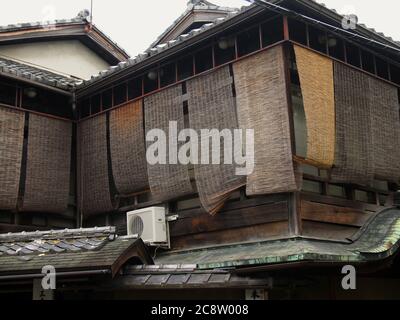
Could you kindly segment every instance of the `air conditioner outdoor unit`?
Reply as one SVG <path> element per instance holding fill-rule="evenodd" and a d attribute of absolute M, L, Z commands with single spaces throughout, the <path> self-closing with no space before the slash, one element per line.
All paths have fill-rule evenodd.
<path fill-rule="evenodd" d="M 136 235 L 142 239 L 144 243 L 153 246 L 165 247 L 170 248 L 168 225 L 166 221 L 166 209 L 163 207 L 150 207 L 143 209 L 127 212 L 127 232 L 128 236 Z"/>

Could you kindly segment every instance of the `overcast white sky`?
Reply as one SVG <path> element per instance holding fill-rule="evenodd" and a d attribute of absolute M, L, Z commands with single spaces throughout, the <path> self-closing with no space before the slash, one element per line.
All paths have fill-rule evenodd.
<path fill-rule="evenodd" d="M 186 8 L 187 0 L 94 0 L 94 23 L 115 41 L 133 56 L 145 50 Z M 23 22 L 31 22 L 74 17 L 81 9 L 90 8 L 90 0 L 16 0 L 8 1 L 2 0 L 2 9 L 0 13 L 0 25 L 4 25 Z M 400 31 L 399 24 L 400 0 L 381 0 L 377 1 L 367 0 L 325 0 L 323 1 L 329 8 L 333 8 L 342 13 L 357 13 L 359 21 L 400 41 Z M 209 0 L 215 4 L 236 7 L 247 4 L 246 0 Z"/>

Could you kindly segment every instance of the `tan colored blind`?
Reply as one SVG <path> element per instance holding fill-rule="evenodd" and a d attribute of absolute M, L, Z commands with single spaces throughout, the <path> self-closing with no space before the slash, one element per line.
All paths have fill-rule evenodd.
<path fill-rule="evenodd" d="M 144 122 L 142 106 L 142 100 L 140 100 L 115 109 L 110 112 L 110 145 L 112 166 L 115 184 L 117 189 L 120 194 L 128 194 L 148 188 L 147 168 L 144 131 Z"/>
<path fill-rule="evenodd" d="M 107 124 L 106 113 L 79 123 L 78 128 L 78 184 L 79 188 L 78 193 L 79 202 L 83 212 L 86 216 L 95 214 L 111 212 L 114 208 L 111 198 L 109 182 L 109 178 L 107 152 Z"/>
<path fill-rule="evenodd" d="M 178 132 L 184 128 L 184 118 L 182 94 L 182 85 L 177 85 L 146 97 L 144 101 L 145 115 L 145 130 L 146 134 L 153 129 L 159 129 L 166 133 L 167 137 L 167 159 L 166 164 L 158 164 L 152 165 L 148 164 L 148 175 L 151 192 L 154 198 L 159 201 L 164 201 L 176 198 L 192 193 L 193 189 L 191 183 L 187 166 L 179 164 L 171 164 L 169 157 L 168 137 L 170 134 L 169 127 L 170 121 L 176 121 Z M 153 144 L 147 141 L 147 147 Z M 179 144 L 178 148 L 183 145 Z"/>
<path fill-rule="evenodd" d="M 331 168 L 334 162 L 335 142 L 335 115 L 334 92 L 333 69 L 333 64 L 332 60 L 328 58 L 304 48 L 294 45 L 296 60 L 300 80 L 307 125 L 307 159 L 318 167 L 325 168 Z"/>
<path fill-rule="evenodd" d="M 187 87 L 189 98 L 189 111 L 190 127 L 195 130 L 200 137 L 200 130 L 205 129 L 217 129 L 221 131 L 225 129 L 229 129 L 233 138 L 233 129 L 238 129 L 238 122 L 236 114 L 236 108 L 232 88 L 232 81 L 228 66 L 203 76 L 198 77 L 187 82 Z M 220 160 L 221 164 L 212 164 L 211 159 L 209 164 L 199 164 L 194 165 L 196 183 L 202 205 L 210 214 L 216 214 L 223 206 L 225 202 L 230 196 L 232 192 L 245 185 L 246 181 L 245 177 L 236 175 L 235 171 L 236 167 L 234 163 L 230 164 L 224 164 L 224 146 L 234 152 L 232 144 L 228 145 L 225 140 L 221 145 L 220 152 Z M 210 155 L 212 154 L 211 143 L 210 141 Z"/>
<path fill-rule="evenodd" d="M 21 170 L 22 151 L 23 149 L 24 131 L 25 116 L 23 112 L 22 112 L 0 107 L 0 209 L 5 210 L 11 210 L 16 209 L 18 196 Z"/>
<path fill-rule="evenodd" d="M 29 114 L 29 128 L 27 157 L 25 189 L 21 211 L 63 213 L 67 210 L 68 204 L 70 185 L 70 177 L 72 129 L 72 124 L 69 122 L 50 118 L 33 114 Z"/>
<path fill-rule="evenodd" d="M 254 129 L 255 139 L 255 170 L 247 179 L 247 194 L 254 195 L 296 191 L 301 188 L 301 175 L 293 163 L 287 95 L 287 89 L 285 80 L 284 55 L 282 46 L 277 46 L 233 64 L 236 90 L 239 125 L 244 129 Z"/>

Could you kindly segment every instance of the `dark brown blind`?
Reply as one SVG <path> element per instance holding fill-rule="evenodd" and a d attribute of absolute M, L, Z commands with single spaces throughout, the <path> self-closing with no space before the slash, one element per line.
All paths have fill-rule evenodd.
<path fill-rule="evenodd" d="M 72 137 L 72 125 L 70 122 L 53 119 L 33 114 L 29 115 L 29 127 L 27 157 L 25 189 L 21 211 L 34 211 L 58 213 L 63 213 L 67 210 L 70 186 L 71 143 Z"/>
<path fill-rule="evenodd" d="M 231 133 L 234 138 L 233 129 L 238 129 L 238 123 L 236 113 L 236 109 L 232 87 L 232 80 L 228 66 L 206 75 L 195 78 L 187 82 L 187 86 L 189 99 L 189 111 L 190 127 L 198 133 L 199 137 L 202 129 L 217 129 L 221 131 L 227 128 Z M 233 155 L 234 149 L 232 143 L 228 144 L 224 139 L 221 139 L 220 152 L 220 164 L 212 164 L 211 158 L 212 152 L 212 140 L 209 138 L 209 164 L 195 164 L 194 167 L 196 183 L 201 203 L 204 208 L 211 214 L 216 214 L 223 206 L 225 202 L 230 196 L 232 192 L 245 185 L 247 179 L 243 176 L 237 176 L 235 171 L 236 167 L 235 164 L 224 164 L 224 150 L 231 150 Z"/>
<path fill-rule="evenodd" d="M 237 62 L 233 64 L 237 97 L 238 118 L 240 127 L 244 129 L 253 129 L 255 137 L 255 170 L 247 179 L 247 195 L 254 195 L 298 191 L 301 187 L 301 174 L 293 163 L 287 95 L 287 89 L 285 79 L 284 54 L 282 46 L 278 46 Z"/>
<path fill-rule="evenodd" d="M 79 189 L 78 193 L 79 203 L 85 215 L 91 215 L 101 213 L 109 212 L 114 209 L 112 204 L 110 191 L 107 152 L 107 125 L 106 114 L 101 115 L 81 122 L 78 126 L 78 183 Z"/>
<path fill-rule="evenodd" d="M 24 133 L 24 126 L 25 120 L 24 113 L 1 107 L 0 110 L 0 209 L 5 210 L 12 210 L 16 208 L 18 196 L 21 167 Z"/>
<path fill-rule="evenodd" d="M 368 95 L 369 81 L 369 76 L 363 73 L 338 62 L 334 62 L 334 69 L 335 97 L 336 119 L 336 148 L 334 166 L 332 170 L 332 178 L 334 181 L 361 184 L 367 184 L 373 180 L 374 174 L 373 154 L 372 144 L 370 106 Z"/>
<path fill-rule="evenodd" d="M 395 182 L 398 183 L 400 179 L 400 128 L 399 105 L 398 89 L 394 86 L 369 76 L 369 88 L 366 92 L 368 93 L 371 115 L 372 137 L 372 148 L 374 163 L 374 174 L 376 179 Z"/>
<path fill-rule="evenodd" d="M 147 166 L 144 133 L 144 123 L 142 105 L 142 99 L 116 109 L 110 112 L 110 141 L 111 157 L 114 179 L 118 192 L 122 194 L 128 194 L 148 188 Z"/>
<path fill-rule="evenodd" d="M 184 118 L 182 92 L 182 85 L 177 85 L 146 97 L 144 101 L 145 113 L 145 128 L 146 134 L 153 129 L 160 129 L 167 134 L 167 139 L 169 135 L 169 127 L 170 121 L 177 121 L 178 132 L 184 128 Z M 159 201 L 163 201 L 173 199 L 193 192 L 187 166 L 179 164 L 171 164 L 169 160 L 169 148 L 167 140 L 167 164 L 158 164 L 152 165 L 148 164 L 148 175 L 151 192 L 154 198 Z M 147 142 L 147 148 L 153 143 Z M 181 143 L 178 148 L 183 144 Z"/>

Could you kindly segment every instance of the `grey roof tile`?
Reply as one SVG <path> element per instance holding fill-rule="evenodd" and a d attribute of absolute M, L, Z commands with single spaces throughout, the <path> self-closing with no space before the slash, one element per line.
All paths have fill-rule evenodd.
<path fill-rule="evenodd" d="M 143 241 L 136 239 L 119 239 L 115 234 L 115 228 L 112 227 L 98 228 L 84 229 L 38 232 L 31 232 L 0 234 L 0 273 L 39 273 L 43 265 L 53 265 L 56 269 L 65 270 L 71 269 L 104 268 L 110 268 L 120 257 L 125 252 L 134 245 L 141 246 L 143 251 L 144 246 Z M 152 259 L 147 257 L 147 261 Z"/>
<path fill-rule="evenodd" d="M 76 78 L 64 76 L 59 74 L 32 66 L 23 63 L 0 57 L 0 73 L 3 73 L 13 75 L 42 83 L 48 85 L 60 88 L 60 89 L 69 90 L 73 89 L 76 85 L 82 83 L 82 80 Z"/>

